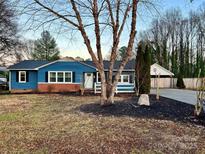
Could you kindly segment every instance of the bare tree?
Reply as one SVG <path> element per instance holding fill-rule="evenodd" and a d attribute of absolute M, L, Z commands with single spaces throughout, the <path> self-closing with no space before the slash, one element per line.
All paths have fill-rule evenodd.
<path fill-rule="evenodd" d="M 17 36 L 16 38 L 17 30 L 17 25 L 15 19 L 15 15 L 14 11 L 11 6 L 10 6 L 6 0 L 0 0 L 0 58 L 3 58 L 9 54 L 10 54 L 10 49 L 14 47 L 17 43 Z"/>
<path fill-rule="evenodd" d="M 154 19 L 152 23 L 151 28 L 145 32 L 145 35 L 149 35 L 148 40 L 152 41 L 154 51 L 153 58 L 160 64 L 165 67 L 172 70 L 176 76 L 180 74 L 184 77 L 197 77 L 200 68 L 202 70 L 201 76 L 203 77 L 205 74 L 205 56 L 204 52 L 205 48 L 204 44 L 205 40 L 205 34 L 204 36 L 205 28 L 205 3 L 200 6 L 200 9 L 195 11 L 191 11 L 188 17 L 184 18 L 182 15 L 181 10 L 177 9 L 173 9 L 166 11 L 166 13 L 157 19 Z"/>
<path fill-rule="evenodd" d="M 105 106 L 113 103 L 114 99 L 114 95 L 118 80 L 122 71 L 132 55 L 132 50 L 136 34 L 137 11 L 139 0 L 129 0 L 125 1 L 119 0 L 114 1 L 108 0 L 66 0 L 62 1 L 44 0 L 32 0 L 32 2 L 26 0 L 20 2 L 19 6 L 23 6 L 23 13 L 30 16 L 30 23 L 32 23 L 30 28 L 37 28 L 46 24 L 50 23 L 49 27 L 57 23 L 64 27 L 68 30 L 76 31 L 80 33 L 83 39 L 89 53 L 100 74 L 101 80 L 101 105 Z M 109 69 L 108 78 L 106 78 L 104 70 L 103 62 L 102 49 L 102 33 L 107 30 L 110 34 L 111 31 L 112 37 L 110 63 Z M 118 49 L 122 33 L 126 27 L 125 25 L 130 25 L 127 30 L 129 34 L 126 52 L 126 56 L 124 56 L 116 74 L 113 74 L 113 68 L 117 55 L 117 49 Z M 94 39 L 95 45 L 93 45 L 93 41 L 91 41 L 91 36 L 95 38 Z"/>

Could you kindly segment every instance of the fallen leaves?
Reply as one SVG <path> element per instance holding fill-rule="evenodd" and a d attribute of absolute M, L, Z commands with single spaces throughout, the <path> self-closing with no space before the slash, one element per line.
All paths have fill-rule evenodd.
<path fill-rule="evenodd" d="M 140 107 L 134 108 L 130 103 L 134 104 L 137 98 L 123 98 L 121 97 L 116 99 L 116 104 L 107 108 L 102 108 L 96 102 L 99 97 L 89 96 L 83 97 L 51 94 L 49 95 L 18 95 L 4 96 L 0 101 L 0 116 L 5 116 L 3 121 L 0 121 L 0 144 L 1 152 L 22 153 L 28 152 L 43 153 L 131 153 L 174 153 L 185 152 L 200 153 L 204 151 L 205 139 L 205 126 L 201 125 L 200 121 L 194 121 L 188 118 L 191 114 L 191 107 L 179 103 L 172 100 L 164 99 L 148 108 Z M 153 104 L 155 102 L 151 99 Z"/>

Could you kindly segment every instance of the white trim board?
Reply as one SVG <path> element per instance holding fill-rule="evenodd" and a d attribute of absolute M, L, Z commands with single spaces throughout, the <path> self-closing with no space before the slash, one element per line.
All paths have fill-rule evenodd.
<path fill-rule="evenodd" d="M 134 69 L 123 69 L 122 73 L 123 72 L 134 72 L 136 70 Z M 104 71 L 109 71 L 109 69 L 104 69 Z M 113 71 L 118 71 L 118 69 L 113 69 Z"/>
<path fill-rule="evenodd" d="M 53 64 L 57 62 L 77 62 L 86 66 L 96 69 L 96 68 L 90 65 L 84 63 L 76 60 L 72 61 L 61 60 L 57 60 L 52 62 L 51 62 L 36 68 L 34 69 L 39 70 L 41 68 L 45 67 L 49 65 Z"/>
<path fill-rule="evenodd" d="M 8 69 L 11 71 L 36 71 L 38 69 Z"/>
<path fill-rule="evenodd" d="M 60 82 L 59 83 L 55 82 L 50 83 L 48 82 L 37 82 L 37 84 L 57 84 L 55 85 L 62 84 L 78 84 L 76 85 L 80 84 L 82 83 L 72 83 L 64 82 L 66 83 Z"/>
<path fill-rule="evenodd" d="M 11 91 L 11 71 L 9 71 L 9 91 Z"/>
<path fill-rule="evenodd" d="M 19 71 L 18 74 L 18 83 L 26 83 L 27 81 L 26 82 L 27 76 L 27 72 L 25 71 Z M 21 75 L 23 72 L 25 76 L 25 80 L 23 82 L 21 79 Z"/>
<path fill-rule="evenodd" d="M 175 75 L 172 73 L 172 72 L 165 68 L 156 63 L 153 63 L 155 64 L 151 65 L 150 73 L 151 75 L 155 75 L 157 74 L 152 74 L 153 70 L 152 69 L 153 67 L 157 67 L 162 70 L 165 71 L 168 75 L 173 76 Z M 162 76 L 165 74 L 160 74 Z"/>

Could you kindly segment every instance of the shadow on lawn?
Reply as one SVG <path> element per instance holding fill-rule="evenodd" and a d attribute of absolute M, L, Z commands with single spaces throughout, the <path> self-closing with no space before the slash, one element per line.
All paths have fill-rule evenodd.
<path fill-rule="evenodd" d="M 102 107 L 97 103 L 88 104 L 82 105 L 78 108 L 76 109 L 79 110 L 85 113 L 91 113 L 95 115 L 112 116 L 128 116 L 133 117 L 140 118 L 161 119 L 184 122 L 185 123 L 191 123 L 199 125 L 205 126 L 205 116 L 198 118 L 194 117 L 194 106 L 190 105 L 170 99 L 161 97 L 159 102 L 156 102 L 155 98 L 156 97 L 152 95 L 150 98 L 151 105 L 150 107 L 142 106 L 137 105 L 137 99 L 139 98 L 130 98 L 126 100 L 122 101 L 116 101 L 114 105 L 106 107 Z"/>

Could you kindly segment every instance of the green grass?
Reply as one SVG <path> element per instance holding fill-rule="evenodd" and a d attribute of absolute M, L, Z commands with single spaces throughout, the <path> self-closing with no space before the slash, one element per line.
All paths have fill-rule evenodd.
<path fill-rule="evenodd" d="M 19 119 L 21 115 L 18 114 L 20 113 L 8 113 L 0 115 L 0 121 L 9 121 L 7 122 L 11 121 L 14 121 L 18 119 L 18 117 Z"/>
<path fill-rule="evenodd" d="M 63 95 L 33 95 L 0 95 L 0 122 L 0 146 L 1 152 L 10 153 L 77 153 L 161 153 L 175 153 L 180 151 L 185 152 L 195 152 L 200 153 L 204 151 L 205 139 L 205 134 L 204 127 L 195 126 L 166 120 L 147 119 L 135 117 L 123 116 L 119 117 L 111 116 L 94 115 L 90 113 L 84 113 L 78 110 L 81 105 L 95 103 L 100 97 L 74 97 Z"/>

